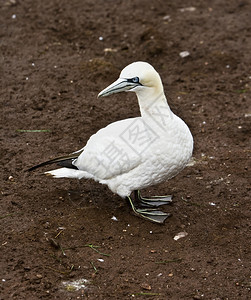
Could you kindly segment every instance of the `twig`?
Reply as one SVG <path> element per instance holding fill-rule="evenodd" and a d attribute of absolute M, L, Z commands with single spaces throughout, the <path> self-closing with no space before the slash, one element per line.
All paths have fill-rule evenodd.
<path fill-rule="evenodd" d="M 38 132 L 51 132 L 51 130 L 25 130 L 19 129 L 15 131 L 20 132 L 33 132 L 31 133 Z"/>
<path fill-rule="evenodd" d="M 2 216 L 0 216 L 0 219 L 3 219 L 10 216 L 14 215 L 16 213 L 12 213 Z"/>
<path fill-rule="evenodd" d="M 62 230 L 60 230 L 55 237 L 56 238 L 64 231 Z"/>
<path fill-rule="evenodd" d="M 88 247 L 92 249 L 98 253 L 104 256 L 110 256 L 110 254 L 103 253 L 97 250 L 96 248 L 99 248 L 101 246 L 96 246 L 91 244 L 88 244 L 84 245 L 84 247 Z"/>
<path fill-rule="evenodd" d="M 90 263 L 92 266 L 96 274 L 97 272 L 98 274 L 98 271 L 93 262 L 90 262 Z"/>

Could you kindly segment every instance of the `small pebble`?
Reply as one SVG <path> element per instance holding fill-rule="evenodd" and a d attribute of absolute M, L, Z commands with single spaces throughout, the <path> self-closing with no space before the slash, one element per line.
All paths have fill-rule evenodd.
<path fill-rule="evenodd" d="M 180 57 L 183 58 L 184 58 L 190 55 L 189 51 L 183 51 L 179 53 Z"/>
<path fill-rule="evenodd" d="M 167 15 L 163 17 L 163 20 L 169 20 L 171 18 L 169 17 L 171 16 Z"/>
<path fill-rule="evenodd" d="M 187 236 L 189 234 L 186 232 L 182 232 L 178 233 L 177 235 L 175 235 L 174 239 L 175 241 L 179 240 L 179 239 Z"/>
<path fill-rule="evenodd" d="M 192 12 L 196 10 L 196 8 L 194 7 L 188 7 L 184 8 L 182 8 L 181 7 L 180 12 Z"/>
<path fill-rule="evenodd" d="M 146 283 L 143 283 L 140 285 L 142 289 L 143 288 L 145 290 L 151 290 L 151 286 L 150 285 Z"/>

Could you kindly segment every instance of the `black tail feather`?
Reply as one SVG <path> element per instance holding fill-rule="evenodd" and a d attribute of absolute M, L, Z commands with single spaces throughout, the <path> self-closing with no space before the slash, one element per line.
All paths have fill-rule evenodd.
<path fill-rule="evenodd" d="M 61 161 L 57 163 L 57 165 L 68 168 L 73 169 L 78 169 L 77 167 L 72 164 L 73 160 L 74 159 L 66 159 L 68 160 Z"/>
<path fill-rule="evenodd" d="M 52 164 L 57 163 L 61 166 L 74 169 L 76 169 L 78 168 L 73 165 L 72 166 L 72 161 L 78 157 L 83 151 L 79 151 L 75 153 L 73 153 L 67 156 L 63 156 L 47 161 L 34 166 L 28 169 L 27 171 L 32 171 L 38 168 L 43 166 Z"/>

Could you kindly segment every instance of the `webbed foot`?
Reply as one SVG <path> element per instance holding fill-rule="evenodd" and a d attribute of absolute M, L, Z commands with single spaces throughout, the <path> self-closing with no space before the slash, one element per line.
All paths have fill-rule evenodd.
<path fill-rule="evenodd" d="M 172 214 L 169 214 L 153 208 L 136 208 L 131 198 L 129 197 L 128 196 L 129 201 L 134 213 L 138 216 L 147 220 L 157 223 L 161 224 Z"/>
<path fill-rule="evenodd" d="M 148 198 L 142 197 L 139 190 L 137 191 L 135 191 L 135 198 L 138 202 L 140 206 L 145 207 L 157 207 L 163 205 L 169 204 L 172 203 L 172 197 L 171 195 L 161 196 L 153 196 L 152 198 Z"/>

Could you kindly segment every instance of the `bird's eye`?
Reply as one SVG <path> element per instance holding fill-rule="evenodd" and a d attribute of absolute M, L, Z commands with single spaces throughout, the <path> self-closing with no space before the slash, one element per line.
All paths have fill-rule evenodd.
<path fill-rule="evenodd" d="M 135 83 L 139 83 L 139 78 L 137 77 L 133 77 L 135 78 L 127 79 L 128 82 Z"/>
<path fill-rule="evenodd" d="M 132 77 L 132 82 L 135 83 L 139 83 L 139 78 L 138 77 L 134 77 L 133 79 Z"/>

